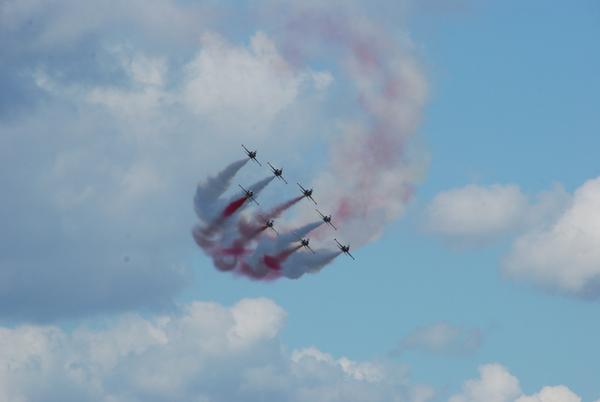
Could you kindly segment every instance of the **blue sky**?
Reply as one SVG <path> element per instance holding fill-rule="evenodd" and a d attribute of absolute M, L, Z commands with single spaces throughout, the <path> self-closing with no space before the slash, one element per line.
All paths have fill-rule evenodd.
<path fill-rule="evenodd" d="M 600 258 L 594 246 L 600 238 L 600 187 L 595 150 L 599 148 L 600 62 L 600 6 L 591 1 L 380 2 L 367 6 L 336 1 L 326 6 L 291 2 L 284 8 L 268 1 L 259 4 L 161 1 L 144 4 L 134 1 L 97 6 L 64 0 L 55 4 L 7 2 L 0 6 L 0 124 L 1 185 L 5 190 L 0 215 L 6 229 L 0 240 L 0 358 L 10 367 L 0 374 L 0 400 L 49 401 L 232 400 L 483 401 L 595 401 L 600 398 L 597 307 Z M 360 247 L 353 251 L 357 261 L 342 256 L 316 274 L 268 283 L 219 272 L 191 239 L 190 229 L 196 220 L 191 203 L 196 183 L 242 156 L 239 142 L 259 148 L 259 157 L 285 167 L 290 186 L 274 182 L 259 198 L 267 204 L 294 194 L 293 182 L 313 183 L 319 203 L 333 209 L 341 192 L 348 191 L 361 171 L 339 169 L 331 160 L 344 159 L 355 123 L 368 125 L 375 115 L 406 137 L 405 159 L 390 167 L 392 186 L 415 185 L 410 202 L 395 201 L 373 208 L 388 217 L 375 225 L 349 219 L 340 234 Z M 383 71 L 404 83 L 398 103 L 378 105 L 377 78 L 355 67 L 343 47 L 303 31 L 290 34 L 286 26 L 307 11 L 332 17 L 351 36 L 375 38 L 382 47 Z M 267 172 L 249 163 L 236 178 L 245 183 L 262 178 Z M 307 202 L 293 209 L 289 219 L 304 219 L 313 212 Z M 384 111 L 369 115 L 356 100 L 361 95 Z M 366 188 L 373 199 L 396 192 L 375 184 Z M 317 245 L 333 247 L 330 240 L 316 238 Z M 297 48 L 305 57 L 293 59 Z M 403 124 L 414 117 L 419 125 Z"/>

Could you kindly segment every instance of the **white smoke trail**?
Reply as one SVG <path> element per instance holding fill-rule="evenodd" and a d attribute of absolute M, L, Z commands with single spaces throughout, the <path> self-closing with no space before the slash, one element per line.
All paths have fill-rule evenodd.
<path fill-rule="evenodd" d="M 297 253 L 293 255 L 286 261 L 287 263 L 283 266 L 283 270 L 282 274 L 286 277 L 294 279 L 298 278 L 307 273 L 315 273 L 321 270 L 326 265 L 335 259 L 341 253 L 340 251 L 324 250 L 316 250 L 315 254 L 309 253 Z"/>
<path fill-rule="evenodd" d="M 197 215 L 203 222 L 207 222 L 215 218 L 215 202 L 227 189 L 231 184 L 232 179 L 243 166 L 247 163 L 249 159 L 243 159 L 232 163 L 220 172 L 217 176 L 208 178 L 201 184 L 198 184 L 194 199 L 194 209 Z"/>

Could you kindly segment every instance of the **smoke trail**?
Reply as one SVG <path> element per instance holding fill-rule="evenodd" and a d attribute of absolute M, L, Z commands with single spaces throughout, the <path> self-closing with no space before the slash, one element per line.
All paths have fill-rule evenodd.
<path fill-rule="evenodd" d="M 280 204 L 277 206 L 266 212 L 258 212 L 250 219 L 241 218 L 239 222 L 239 231 L 243 238 L 250 239 L 260 234 L 260 233 L 268 228 L 267 222 L 273 219 L 279 218 L 281 214 L 290 208 L 301 200 L 304 196 L 298 196 Z"/>
<path fill-rule="evenodd" d="M 386 225 L 402 213 L 424 171 L 424 162 L 415 151 L 414 135 L 426 97 L 426 82 L 406 40 L 400 44 L 380 26 L 372 24 L 362 16 L 315 8 L 294 13 L 287 23 L 282 44 L 290 68 L 322 53 L 326 58 L 334 54 L 349 82 L 355 84 L 357 112 L 343 126 L 343 130 L 330 147 L 328 165 L 312 183 L 319 196 L 319 208 L 324 212 L 331 213 L 343 239 L 360 246 L 378 237 Z M 340 251 L 316 250 L 315 254 L 301 250 L 296 242 L 309 233 L 318 239 L 327 233 L 322 221 L 312 223 L 276 236 L 267 231 L 266 221 L 279 216 L 303 197 L 294 198 L 266 212 L 259 212 L 244 218 L 242 211 L 249 203 L 242 193 L 224 202 L 218 198 L 229 186 L 234 175 L 247 159 L 229 166 L 211 182 L 198 190 L 195 199 L 196 212 L 205 224 L 193 230 L 195 242 L 212 258 L 217 268 L 254 279 L 271 280 L 281 277 L 298 278 L 307 273 L 317 272 L 338 256 Z M 261 189 L 250 187 L 256 195 Z"/>
<path fill-rule="evenodd" d="M 264 214 L 256 214 L 262 220 L 268 220 L 277 218 L 285 211 L 290 208 L 304 198 L 303 196 L 298 196 L 273 208 L 273 209 Z"/>
<path fill-rule="evenodd" d="M 276 239 L 275 243 L 276 247 L 281 247 L 295 241 L 299 241 L 301 238 L 305 237 L 312 231 L 323 224 L 325 223 L 321 220 L 315 222 L 307 224 L 301 227 L 287 232 L 282 234 Z"/>
<path fill-rule="evenodd" d="M 241 238 L 245 240 L 249 241 L 259 235 L 269 227 L 266 224 L 266 220 L 261 222 L 254 222 L 254 219 L 250 220 L 245 218 L 241 218 L 238 224 L 238 228 Z"/>
<path fill-rule="evenodd" d="M 298 62 L 326 44 L 325 51 L 337 50 L 342 56 L 342 66 L 349 79 L 356 84 L 358 105 L 365 119 L 347 122 L 342 136 L 336 138 L 330 149 L 329 165 L 316 179 L 313 184 L 319 192 L 320 206 L 331 212 L 341 228 L 341 236 L 357 245 L 361 245 L 379 236 L 386 224 L 397 218 L 403 211 L 424 171 L 424 158 L 415 157 L 415 152 L 409 153 L 416 128 L 426 97 L 426 83 L 419 66 L 410 51 L 411 43 L 398 43 L 380 26 L 374 25 L 363 17 L 346 14 L 337 9 L 331 13 L 321 9 L 309 9 L 295 13 L 287 25 L 287 37 L 283 45 L 287 52 Z"/>
<path fill-rule="evenodd" d="M 204 236 L 210 236 L 216 231 L 227 231 L 232 232 L 232 226 L 229 222 L 231 217 L 245 208 L 248 203 L 253 201 L 242 191 L 232 197 L 227 201 L 223 201 L 219 199 L 214 200 L 213 193 L 206 196 L 201 192 L 205 189 L 199 186 L 196 195 L 195 200 L 211 200 L 213 205 L 208 207 L 195 203 L 196 209 L 204 211 L 221 211 L 216 218 L 209 219 L 207 216 L 204 220 L 210 223 L 202 229 Z M 272 175 L 250 186 L 248 190 L 253 193 L 253 199 L 275 178 Z M 235 237 L 235 235 L 225 237 L 230 239 Z M 218 183 L 213 184 L 218 187 Z M 197 244 L 200 240 L 196 239 Z M 232 166 L 230 165 L 226 170 Z"/>
<path fill-rule="evenodd" d="M 300 249 L 303 245 L 296 245 L 298 246 L 291 247 L 285 250 L 274 256 L 270 255 L 263 255 L 263 261 L 266 266 L 271 269 L 279 271 L 282 267 L 281 264 L 296 251 Z"/>
<path fill-rule="evenodd" d="M 243 191 L 240 191 L 228 201 L 222 211 L 221 216 L 224 217 L 229 217 L 234 213 L 240 211 L 248 202 L 252 202 L 246 195 Z M 248 191 L 253 192 L 253 198 L 256 198 L 259 194 L 274 178 L 274 176 L 269 176 L 249 186 Z"/>
<path fill-rule="evenodd" d="M 272 269 L 265 261 L 264 257 L 269 256 L 280 255 L 290 248 L 290 244 L 298 242 L 316 228 L 324 223 L 321 221 L 307 224 L 301 227 L 287 232 L 280 235 L 275 238 L 264 237 L 260 239 L 253 253 L 246 258 L 247 265 L 246 269 L 241 272 L 241 274 L 248 275 L 254 278 L 259 278 L 268 274 Z"/>
<path fill-rule="evenodd" d="M 275 179 L 275 178 L 276 177 L 271 175 L 264 179 L 263 179 L 256 183 L 250 186 L 249 190 L 253 192 L 254 192 L 255 195 L 258 195 L 269 183 Z"/>
<path fill-rule="evenodd" d="M 248 199 L 245 195 L 240 198 L 235 200 L 229 204 L 225 208 L 222 213 L 222 217 L 224 218 L 228 218 L 230 216 L 240 208 Z"/>
<path fill-rule="evenodd" d="M 220 253 L 232 256 L 241 256 L 250 252 L 248 246 L 251 241 L 252 241 L 268 228 L 266 223 L 270 220 L 278 217 L 284 212 L 303 198 L 300 196 L 285 202 L 264 213 L 259 212 L 252 218 L 253 222 L 249 221 L 242 216 L 238 223 L 239 238 L 235 239 L 231 246 L 221 250 Z M 294 240 L 299 240 L 299 236 L 303 236 L 321 223 L 315 223 L 283 237 L 272 242 L 274 248 L 280 247 Z M 284 251 L 274 257 L 264 254 L 263 259 L 263 263 L 272 269 L 281 270 L 281 263 L 283 263 L 291 253 Z M 300 246 L 291 248 L 295 252 Z"/>
<path fill-rule="evenodd" d="M 214 210 L 215 202 L 229 187 L 233 178 L 242 167 L 250 160 L 246 158 L 232 163 L 225 168 L 216 177 L 210 177 L 196 187 L 197 188 L 194 199 L 194 209 L 197 215 L 202 221 L 207 222 L 214 214 Z"/>
<path fill-rule="evenodd" d="M 282 275 L 292 279 L 296 279 L 307 273 L 318 273 L 322 268 L 328 264 L 341 254 L 341 251 L 323 250 L 316 250 L 315 254 L 309 253 L 296 253 L 291 256 L 283 267 Z"/>
<path fill-rule="evenodd" d="M 220 198 L 230 185 L 234 176 L 244 164 L 240 161 L 230 165 L 215 177 L 198 186 L 194 200 L 194 208 L 202 213 L 203 221 L 192 229 L 192 236 L 199 247 L 212 258 L 214 266 L 221 271 L 232 271 L 239 275 L 258 280 L 273 280 L 281 277 L 289 257 L 300 249 L 303 245 L 293 244 L 321 225 L 322 221 L 313 222 L 274 237 L 264 235 L 267 221 L 279 216 L 303 198 L 295 197 L 274 207 L 268 211 L 255 213 L 250 221 L 239 213 L 251 202 L 249 197 L 242 191 L 226 200 Z M 248 190 L 256 197 L 275 177 L 269 176 L 249 186 Z M 302 268 L 307 272 L 322 262 L 319 261 L 313 264 L 302 263 Z M 293 275 L 300 275 L 297 268 Z M 256 224 L 262 220 L 261 225 Z"/>

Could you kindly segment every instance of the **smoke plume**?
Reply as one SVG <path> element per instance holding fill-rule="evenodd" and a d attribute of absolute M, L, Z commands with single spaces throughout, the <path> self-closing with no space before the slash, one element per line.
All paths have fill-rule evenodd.
<path fill-rule="evenodd" d="M 303 60 L 321 56 L 320 49 L 336 55 L 346 76 L 356 86 L 357 108 L 362 119 L 347 120 L 342 133 L 334 138 L 329 150 L 329 164 L 313 182 L 313 187 L 319 191 L 319 206 L 332 213 L 341 230 L 340 235 L 358 247 L 380 236 L 385 226 L 402 214 L 423 174 L 425 162 L 423 157 L 417 157 L 418 152 L 407 152 L 416 146 L 412 141 L 426 98 L 426 83 L 419 66 L 411 52 L 411 44 L 406 40 L 399 42 L 382 28 L 360 16 L 330 12 L 316 8 L 298 12 L 287 24 L 284 49 L 297 64 Z M 317 235 L 324 234 L 324 227 Z"/>
<path fill-rule="evenodd" d="M 424 170 L 424 158 L 415 157 L 414 135 L 426 97 L 426 82 L 414 57 L 408 40 L 399 41 L 378 25 L 373 24 L 361 16 L 328 12 L 318 8 L 298 11 L 287 21 L 279 44 L 290 68 L 301 68 L 314 58 L 334 56 L 342 75 L 355 86 L 356 113 L 342 123 L 342 131 L 333 137 L 327 165 L 312 182 L 318 194 L 319 208 L 332 215 L 332 220 L 339 229 L 336 235 L 358 247 L 377 238 L 388 224 L 400 216 L 411 198 Z M 252 201 L 242 192 L 227 200 L 221 197 L 247 159 L 233 163 L 198 187 L 195 199 L 195 209 L 202 223 L 192 231 L 197 244 L 212 258 L 217 269 L 258 279 L 297 278 L 305 274 L 318 271 L 338 256 L 341 251 L 326 249 L 311 251 L 303 248 L 299 241 L 309 235 L 317 239 L 331 239 L 333 230 L 321 220 L 276 234 L 268 222 L 278 218 L 304 197 L 297 197 L 281 203 L 270 211 L 247 213 L 242 212 Z M 255 195 L 271 181 L 264 179 L 249 188 Z"/>
<path fill-rule="evenodd" d="M 281 204 L 268 211 L 253 212 L 244 216 L 241 211 L 273 180 L 274 176 L 267 177 L 250 186 L 247 191 L 252 192 L 252 197 L 241 191 L 226 200 L 222 195 L 231 184 L 233 178 L 246 161 L 239 161 L 231 164 L 217 175 L 198 185 L 194 199 L 194 207 L 201 222 L 193 228 L 192 234 L 196 242 L 213 260 L 215 267 L 222 271 L 231 271 L 250 278 L 267 280 L 282 277 L 297 278 L 308 272 L 315 272 L 338 255 L 338 252 L 318 250 L 313 252 L 299 250 L 304 246 L 299 242 L 312 231 L 324 223 L 320 220 L 276 235 L 267 234 L 268 224 L 272 219 L 279 217 L 287 210 L 300 201 L 304 197 L 296 197 Z M 296 259 L 291 259 L 291 255 L 297 255 Z"/>

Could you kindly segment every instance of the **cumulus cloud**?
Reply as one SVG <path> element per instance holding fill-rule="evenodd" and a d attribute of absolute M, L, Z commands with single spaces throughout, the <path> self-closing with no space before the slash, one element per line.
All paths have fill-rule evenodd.
<path fill-rule="evenodd" d="M 532 199 L 521 191 L 517 185 L 511 184 L 504 185 L 495 184 L 490 186 L 470 185 L 441 192 L 434 197 L 425 210 L 424 219 L 424 226 L 426 230 L 452 243 L 463 245 L 475 245 L 484 244 L 506 234 L 514 233 L 519 230 L 537 225 L 554 216 L 564 208 L 568 201 L 569 197 L 562 187 L 558 185 L 547 191 L 539 194 Z"/>
<path fill-rule="evenodd" d="M 430 387 L 410 385 L 404 367 L 376 361 L 357 362 L 344 357 L 336 358 L 313 347 L 288 352 L 278 337 L 286 318 L 285 311 L 268 299 L 245 299 L 230 307 L 204 302 L 194 302 L 180 307 L 179 312 L 145 318 L 134 314 L 125 315 L 99 329 L 80 327 L 67 331 L 51 326 L 18 326 L 14 328 L 0 328 L 0 358 L 4 363 L 0 368 L 0 401 L 98 401 L 113 402 L 156 401 L 307 401 L 402 401 L 425 402 L 433 395 Z"/>
<path fill-rule="evenodd" d="M 467 380 L 463 385 L 461 393 L 453 396 L 449 399 L 449 402 L 512 402 L 520 393 L 520 388 L 518 379 L 511 374 L 502 366 L 498 364 L 489 364 L 479 367 L 480 378 Z"/>
<path fill-rule="evenodd" d="M 218 35 L 208 34 L 202 35 L 202 50 L 184 69 L 188 78 L 183 85 L 182 100 L 188 108 L 208 119 L 214 119 L 223 124 L 242 121 L 244 125 L 237 128 L 247 131 L 250 126 L 259 135 L 264 132 L 268 125 L 278 113 L 296 99 L 300 90 L 300 86 L 310 75 L 298 74 L 279 53 L 273 41 L 263 33 L 258 33 L 251 38 L 249 48 L 237 48 L 229 45 Z M 320 89 L 327 85 L 322 78 L 318 83 Z"/>
<path fill-rule="evenodd" d="M 478 329 L 470 329 L 444 322 L 440 322 L 431 325 L 418 328 L 402 339 L 399 343 L 398 347 L 394 350 L 394 354 L 398 354 L 405 351 L 414 350 L 426 352 L 434 354 L 455 356 L 459 356 L 471 354 L 477 351 L 480 347 L 483 340 L 483 333 Z"/>
<path fill-rule="evenodd" d="M 45 1 L 35 0 L 7 0 L 0 3 L 0 48 L 4 57 L 0 66 L 0 86 L 3 90 L 0 94 L 0 117 L 9 120 L 30 116 L 32 107 L 40 107 L 47 98 L 38 91 L 29 78 L 29 74 L 39 66 L 43 66 L 60 74 L 63 80 L 72 83 L 116 82 L 122 78 L 104 47 L 116 45 L 132 45 L 146 50 L 170 55 L 181 54 L 182 49 L 194 49 L 198 36 L 204 31 L 214 27 L 215 14 L 207 3 L 187 4 L 172 0 L 158 0 L 144 1 L 134 0 L 120 1 L 110 0 L 100 3 L 89 3 L 72 0 Z"/>
<path fill-rule="evenodd" d="M 0 184 L 4 194 L 0 216 L 6 229 L 0 238 L 0 316 L 23 319 L 46 320 L 103 311 L 115 311 L 141 307 L 168 308 L 174 295 L 191 280 L 191 268 L 183 262 L 185 251 L 194 246 L 189 234 L 193 219 L 191 200 L 196 183 L 220 154 L 228 157 L 240 151 L 230 145 L 252 138 L 266 140 L 279 134 L 270 127 L 281 114 L 297 115 L 313 93 L 325 91 L 332 80 L 330 73 L 301 67 L 291 69 L 279 53 L 272 39 L 260 32 L 251 36 L 248 44 L 231 43 L 217 33 L 205 33 L 204 16 L 188 24 L 203 8 L 193 8 L 166 0 L 158 0 L 133 12 L 138 2 L 116 2 L 112 8 L 62 0 L 52 9 L 42 2 L 5 2 L 0 5 L 0 19 L 11 22 L 0 26 L 0 45 L 7 56 L 0 69 L 10 69 L 10 75 L 0 74 L 0 87 L 12 87 L 28 101 L 22 106 L 28 113 L 0 113 Z M 126 29 L 150 35 L 146 37 L 128 36 L 128 42 L 108 34 Z M 162 19 L 172 15 L 173 32 L 167 33 Z M 87 19 L 88 24 L 72 26 L 63 19 Z M 164 32 L 162 39 L 150 44 L 147 39 Z M 59 31 L 61 22 L 71 27 L 67 31 Z M 311 118 L 300 119 L 309 127 Z M 14 96 L 7 105 L 17 104 Z M 4 106 L 2 93 L 0 97 L 0 109 Z"/>
<path fill-rule="evenodd" d="M 451 242 L 462 244 L 480 244 L 506 234 L 512 234 L 516 236 L 509 252 L 501 264 L 501 271 L 508 278 L 529 282 L 547 290 L 586 299 L 597 299 L 600 294 L 600 253 L 596 247 L 600 239 L 600 177 L 587 181 L 570 195 L 559 184 L 533 197 L 525 194 L 516 185 L 494 185 L 486 187 L 470 185 L 437 194 L 427 207 L 425 218 L 427 230 Z"/>
<path fill-rule="evenodd" d="M 522 393 L 519 383 L 519 380 L 500 364 L 495 363 L 483 365 L 479 369 L 480 378 L 467 380 L 463 385 L 462 392 L 451 397 L 448 402 L 580 402 L 581 398 L 574 393 L 567 387 L 563 385 L 555 386 L 545 386 L 538 392 L 532 395 L 526 395 Z"/>
<path fill-rule="evenodd" d="M 459 239 L 470 240 L 493 237 L 512 229 L 521 222 L 526 212 L 528 204 L 526 197 L 516 185 L 494 185 L 487 187 L 475 185 L 469 185 L 464 187 L 445 191 L 437 194 L 427 207 L 426 214 L 426 227 L 433 233 L 446 237 L 455 237 Z"/>
<path fill-rule="evenodd" d="M 191 270 L 182 260 L 193 244 L 189 234 L 194 220 L 191 199 L 197 181 L 211 171 L 215 163 L 240 157 L 239 142 L 260 148 L 262 155 L 275 148 L 286 157 L 291 149 L 307 149 L 310 143 L 325 150 L 333 137 L 331 163 L 315 181 L 324 207 L 345 223 L 340 230 L 342 240 L 358 245 L 379 236 L 385 225 L 402 213 L 423 170 L 407 151 L 426 98 L 426 81 L 408 43 L 398 43 L 381 27 L 340 7 L 332 14 L 315 5 L 308 21 L 296 6 L 279 17 L 290 23 L 267 34 L 253 27 L 232 33 L 223 28 L 223 14 L 234 18 L 227 5 L 201 4 L 168 0 L 106 2 L 97 5 L 68 0 L 52 2 L 11 0 L 0 5 L 0 45 L 4 57 L 0 70 L 0 126 L 0 185 L 4 194 L 0 216 L 6 230 L 0 236 L 0 317 L 40 320 L 141 307 L 168 308 L 174 295 L 190 280 Z M 345 88 L 336 90 L 349 101 L 327 100 L 327 93 L 342 80 Z M 315 52 L 309 57 L 292 58 L 291 46 Z M 330 21 L 342 35 L 334 39 L 327 35 Z M 374 169 L 380 171 L 375 181 L 369 172 Z M 344 54 L 332 60 L 331 50 Z M 290 159 L 305 163 L 302 157 L 291 155 Z M 362 162 L 345 165 L 344 158 Z M 358 180 L 339 180 L 350 175 Z"/>
<path fill-rule="evenodd" d="M 571 203 L 567 209 L 544 227 L 526 232 L 517 238 L 503 265 L 503 271 L 508 277 L 530 281 L 545 288 L 584 298 L 597 298 L 600 293 L 600 250 L 597 246 L 600 242 L 600 177 L 586 182 L 574 192 Z"/>
<path fill-rule="evenodd" d="M 207 16 L 214 16 L 209 7 L 199 5 L 189 6 L 170 0 L 152 0 L 148 2 L 137 0 L 122 1 L 110 0 L 100 4 L 83 3 L 75 0 L 62 0 L 50 3 L 40 0 L 6 0 L 0 7 L 0 30 L 10 33 L 27 33 L 28 42 L 24 44 L 23 50 L 34 50 L 59 49 L 74 45 L 96 33 L 104 32 L 108 24 L 121 33 L 126 28 L 133 28 L 146 35 L 166 41 L 180 40 L 187 35 L 197 33 L 208 21 Z"/>
<path fill-rule="evenodd" d="M 561 385 L 562 386 L 550 386 L 544 387 L 537 393 L 530 396 L 522 396 L 518 398 L 515 402 L 581 402 L 581 398 L 566 387 Z"/>

